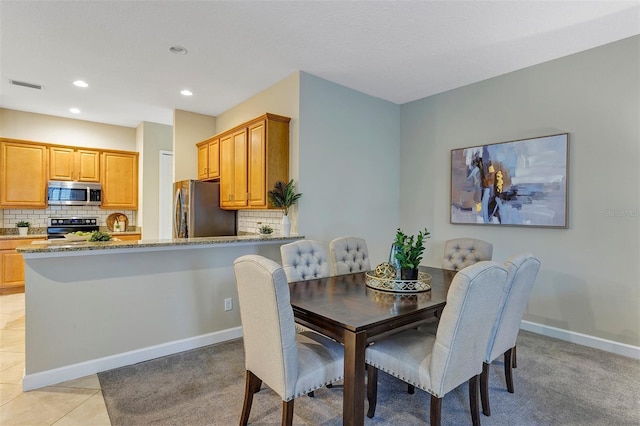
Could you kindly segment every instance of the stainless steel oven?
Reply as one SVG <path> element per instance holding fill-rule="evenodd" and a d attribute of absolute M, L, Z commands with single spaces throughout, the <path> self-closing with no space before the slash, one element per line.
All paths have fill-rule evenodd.
<path fill-rule="evenodd" d="M 100 183 L 73 182 L 69 181 L 48 181 L 48 205 L 81 205 L 88 206 L 93 205 L 100 206 L 102 198 L 102 191 Z"/>
<path fill-rule="evenodd" d="M 48 222 L 47 233 L 48 239 L 64 238 L 64 234 L 73 233 L 79 231 L 88 232 L 99 231 L 98 219 L 94 217 L 67 217 L 65 218 L 49 218 Z"/>

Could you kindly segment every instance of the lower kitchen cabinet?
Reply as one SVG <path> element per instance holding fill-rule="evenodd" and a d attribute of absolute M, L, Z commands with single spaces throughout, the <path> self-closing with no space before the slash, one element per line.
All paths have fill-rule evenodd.
<path fill-rule="evenodd" d="M 119 235 L 118 233 L 114 233 L 113 236 L 118 239 L 124 241 L 135 241 L 140 240 L 141 236 L 141 234 L 135 234 Z"/>
<path fill-rule="evenodd" d="M 19 292 L 24 291 L 24 260 L 22 255 L 15 250 L 16 247 L 22 245 L 28 245 L 37 240 L 44 240 L 44 238 L 24 239 L 20 239 L 0 240 L 0 294 Z"/>

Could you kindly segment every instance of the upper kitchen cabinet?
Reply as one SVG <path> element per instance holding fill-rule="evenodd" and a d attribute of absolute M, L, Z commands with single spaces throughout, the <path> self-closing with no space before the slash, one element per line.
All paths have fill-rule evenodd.
<path fill-rule="evenodd" d="M 247 132 L 246 128 L 241 128 L 220 137 L 220 207 L 231 209 L 236 209 L 247 206 Z"/>
<path fill-rule="evenodd" d="M 46 145 L 2 139 L 0 143 L 0 208 L 46 208 L 46 196 L 48 161 Z"/>
<path fill-rule="evenodd" d="M 77 149 L 69 147 L 59 147 L 53 146 L 49 148 L 49 180 L 75 181 L 90 182 L 100 182 L 100 177 L 99 168 L 100 162 L 100 155 L 99 151 L 83 149 Z"/>
<path fill-rule="evenodd" d="M 115 209 L 138 209 L 138 153 L 133 152 L 115 151 L 105 151 L 101 153 L 101 161 L 100 166 L 102 189 L 102 208 Z"/>
<path fill-rule="evenodd" d="M 267 193 L 279 179 L 288 183 L 289 157 L 289 126 L 290 118 L 268 113 L 220 135 L 220 163 L 221 207 L 229 209 L 264 209 L 269 208 Z"/>
<path fill-rule="evenodd" d="M 209 180 L 218 179 L 220 176 L 220 139 L 217 137 L 213 137 L 196 144 L 198 149 L 198 174 L 197 176 L 198 180 Z"/>

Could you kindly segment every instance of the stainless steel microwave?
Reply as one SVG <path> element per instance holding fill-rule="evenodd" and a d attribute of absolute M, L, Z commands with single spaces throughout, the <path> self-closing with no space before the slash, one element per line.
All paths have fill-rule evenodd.
<path fill-rule="evenodd" d="M 102 198 L 102 191 L 100 183 L 75 182 L 67 181 L 49 181 L 48 186 L 48 205 L 69 205 L 100 206 Z"/>

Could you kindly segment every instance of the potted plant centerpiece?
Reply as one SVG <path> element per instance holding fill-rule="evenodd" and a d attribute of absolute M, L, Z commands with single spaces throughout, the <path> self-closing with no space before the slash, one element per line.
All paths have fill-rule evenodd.
<path fill-rule="evenodd" d="M 291 207 L 296 204 L 298 199 L 302 196 L 302 193 L 296 193 L 293 179 L 286 184 L 282 181 L 277 181 L 274 186 L 274 189 L 268 192 L 268 197 L 273 206 L 282 210 L 283 214 L 281 233 L 284 236 L 289 236 L 291 224 L 288 214 Z"/>
<path fill-rule="evenodd" d="M 19 235 L 26 235 L 28 234 L 28 230 L 30 226 L 30 222 L 26 221 L 19 221 L 16 223 L 16 227 L 18 228 Z"/>
<path fill-rule="evenodd" d="M 408 236 L 398 227 L 394 244 L 395 257 L 398 262 L 401 272 L 400 276 L 402 280 L 416 280 L 418 276 L 418 268 L 423 256 L 425 248 L 424 241 L 430 234 L 426 227 L 424 230 L 419 232 L 416 238 L 414 235 Z"/>

